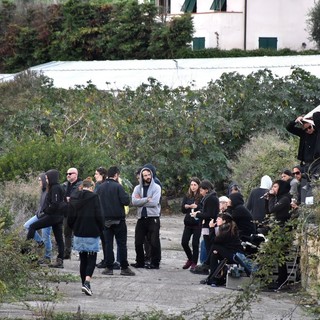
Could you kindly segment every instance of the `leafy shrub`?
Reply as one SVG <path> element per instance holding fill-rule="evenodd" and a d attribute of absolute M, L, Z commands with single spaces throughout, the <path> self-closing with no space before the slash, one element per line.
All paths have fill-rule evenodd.
<path fill-rule="evenodd" d="M 53 168 L 60 170 L 60 180 L 64 179 L 64 174 L 69 167 L 74 167 L 78 168 L 81 177 L 93 176 L 96 168 L 100 166 L 108 166 L 111 162 L 110 158 L 105 154 L 104 149 L 100 150 L 94 146 L 84 145 L 83 147 L 79 142 L 67 140 L 59 144 L 51 140 L 44 138 L 39 138 L 36 140 L 32 140 L 20 145 L 16 145 L 10 152 L 0 157 L 0 181 L 13 180 L 20 178 L 27 179 L 36 172 L 44 172 Z"/>
<path fill-rule="evenodd" d="M 292 138 L 286 140 L 282 140 L 276 135 L 268 133 L 264 134 L 260 133 L 243 146 L 236 155 L 236 158 L 230 162 L 230 167 L 232 170 L 232 180 L 235 180 L 242 188 L 242 193 L 247 197 L 252 189 L 260 186 L 260 181 L 263 175 L 269 175 L 273 181 L 281 178 L 281 171 L 287 168 L 290 169 L 297 164 L 296 156 L 297 152 L 297 142 Z"/>

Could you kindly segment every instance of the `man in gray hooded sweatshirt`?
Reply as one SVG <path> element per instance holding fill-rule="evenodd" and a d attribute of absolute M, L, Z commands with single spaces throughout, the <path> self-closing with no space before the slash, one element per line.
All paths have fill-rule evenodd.
<path fill-rule="evenodd" d="M 148 168 L 143 168 L 140 173 L 139 185 L 135 186 L 132 196 L 132 204 L 137 207 L 137 215 L 138 219 L 135 230 L 135 239 L 136 261 L 137 262 L 131 265 L 136 268 L 159 269 L 161 257 L 160 232 L 160 215 L 161 207 L 160 203 L 161 193 L 161 188 L 154 180 L 152 171 Z M 150 264 L 145 264 L 145 259 L 143 246 L 146 236 L 148 237 L 151 248 L 150 256 L 151 260 Z"/>

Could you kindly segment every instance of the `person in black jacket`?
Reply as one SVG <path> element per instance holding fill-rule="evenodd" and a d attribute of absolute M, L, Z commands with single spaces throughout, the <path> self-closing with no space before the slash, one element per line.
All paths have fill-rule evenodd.
<path fill-rule="evenodd" d="M 299 116 L 294 120 L 289 123 L 286 128 L 288 132 L 292 133 L 300 138 L 297 158 L 302 162 L 300 164 L 305 173 L 306 173 L 309 166 L 314 160 L 320 157 L 320 149 L 319 145 L 320 139 L 320 108 L 319 106 L 313 110 L 306 115 Z"/>
<path fill-rule="evenodd" d="M 251 214 L 248 209 L 244 206 L 244 201 L 243 197 L 241 193 L 233 193 L 229 195 L 230 202 L 230 206 L 228 208 L 228 212 L 230 212 L 234 221 L 236 224 L 239 231 L 239 235 L 242 240 L 246 241 L 251 235 L 256 233 L 256 230 L 252 215 Z"/>
<path fill-rule="evenodd" d="M 184 269 L 195 268 L 197 264 L 199 255 L 199 244 L 201 233 L 201 220 L 191 217 L 191 212 L 198 211 L 201 198 L 200 192 L 199 191 L 200 179 L 196 177 L 192 177 L 190 181 L 189 188 L 187 193 L 183 199 L 181 207 L 181 212 L 185 215 L 184 220 L 184 229 L 181 241 L 181 244 L 186 254 L 188 259 L 183 268 Z M 189 242 L 192 236 L 192 250 L 190 249 Z"/>
<path fill-rule="evenodd" d="M 227 259 L 227 263 L 236 263 L 233 258 L 235 253 L 243 253 L 243 248 L 239 237 L 237 225 L 233 220 L 233 218 L 229 212 L 219 213 L 215 224 L 212 220 L 210 223 L 210 227 L 215 229 L 214 235 L 213 242 L 210 248 L 210 272 L 209 276 L 205 279 L 200 281 L 201 284 L 217 285 L 216 278 L 215 280 L 213 276 L 219 264 L 223 259 Z"/>
<path fill-rule="evenodd" d="M 127 266 L 129 266 L 127 258 L 127 227 L 125 217 L 125 210 L 124 206 L 128 206 L 130 203 L 130 197 L 123 187 L 118 181 L 120 175 L 120 171 L 115 165 L 107 170 L 107 174 L 108 178 L 100 186 L 97 193 L 100 197 L 101 204 L 105 222 L 105 226 L 104 231 L 106 243 L 106 267 L 102 274 L 109 275 L 113 275 L 113 265 L 115 260 L 113 248 L 114 240 L 115 237 L 119 250 L 119 255 L 121 270 L 121 275 L 129 276 L 133 276 L 136 274 Z"/>
<path fill-rule="evenodd" d="M 202 234 L 205 242 L 207 253 L 210 247 L 209 230 L 209 223 L 212 218 L 215 222 L 219 212 L 219 200 L 211 182 L 207 180 L 203 180 L 200 184 L 200 193 L 202 197 L 200 204 L 200 210 L 192 213 L 191 214 L 192 217 L 202 220 Z"/>
<path fill-rule="evenodd" d="M 52 226 L 52 228 L 58 247 L 58 254 L 57 258 L 55 262 L 48 266 L 58 268 L 63 268 L 64 248 L 63 233 L 62 229 L 63 225 L 63 212 L 61 209 L 63 202 L 64 192 L 59 182 L 59 173 L 56 169 L 52 169 L 46 172 L 47 190 L 47 195 L 45 199 L 45 203 L 43 209 L 44 215 L 39 218 L 39 220 L 30 225 L 27 236 L 27 240 L 34 238 L 35 231 L 43 228 Z"/>
<path fill-rule="evenodd" d="M 80 187 L 81 191 L 70 198 L 70 204 L 67 222 L 69 226 L 73 231 L 74 235 L 74 241 L 73 245 L 75 250 L 79 251 L 80 261 L 80 274 L 82 282 L 82 291 L 87 295 L 91 296 L 92 294 L 90 283 L 96 265 L 97 253 L 99 250 L 99 239 L 104 227 L 104 219 L 102 213 L 99 196 L 93 192 L 94 188 L 94 184 L 91 178 L 87 177 L 82 183 Z"/>
<path fill-rule="evenodd" d="M 286 222 L 290 219 L 291 215 L 291 205 L 290 184 L 286 181 L 280 180 L 276 180 L 273 184 L 271 189 L 266 199 L 266 206 L 270 215 L 274 218 L 276 223 L 283 227 L 284 227 Z M 287 283 L 287 270 L 286 263 L 278 264 L 278 277 L 276 281 L 269 286 L 270 289 L 277 289 L 283 285 Z M 286 247 L 282 247 L 282 253 L 288 249 Z"/>

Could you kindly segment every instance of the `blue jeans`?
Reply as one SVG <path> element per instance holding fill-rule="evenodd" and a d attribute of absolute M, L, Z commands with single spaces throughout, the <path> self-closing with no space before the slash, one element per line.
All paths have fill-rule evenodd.
<path fill-rule="evenodd" d="M 44 242 L 45 248 L 45 257 L 51 259 L 52 251 L 51 232 L 52 227 L 47 227 L 42 229 L 42 238 L 40 235 L 36 230 L 34 237 L 34 240 L 38 243 Z M 37 216 L 36 215 L 31 218 L 24 224 L 24 228 L 27 230 L 29 230 L 30 225 L 35 222 L 39 220 Z"/>

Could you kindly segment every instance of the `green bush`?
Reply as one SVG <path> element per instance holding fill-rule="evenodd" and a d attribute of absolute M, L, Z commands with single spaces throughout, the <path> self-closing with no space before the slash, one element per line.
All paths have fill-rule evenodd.
<path fill-rule="evenodd" d="M 230 167 L 232 171 L 232 180 L 236 181 L 242 188 L 242 192 L 245 197 L 247 197 L 252 189 L 260 186 L 260 181 L 263 175 L 269 175 L 273 181 L 281 178 L 281 173 L 283 169 L 291 169 L 294 165 L 298 164 L 296 159 L 297 151 L 297 140 L 290 138 L 287 140 L 280 139 L 278 135 L 269 133 L 260 133 L 243 146 L 236 155 L 236 158 L 230 162 Z"/>
<path fill-rule="evenodd" d="M 94 146 L 86 145 L 83 146 L 77 141 L 66 140 L 62 143 L 56 143 L 55 141 L 40 137 L 36 140 L 27 141 L 23 144 L 16 145 L 10 152 L 0 157 L 0 181 L 17 180 L 18 178 L 27 179 L 35 173 L 40 172 L 44 172 L 50 169 L 54 168 L 60 171 L 60 179 L 62 183 L 65 177 L 65 173 L 69 167 L 74 167 L 78 168 L 80 177 L 93 176 L 96 168 L 100 166 L 108 166 L 112 164 L 111 160 L 107 155 L 105 151 Z"/>

